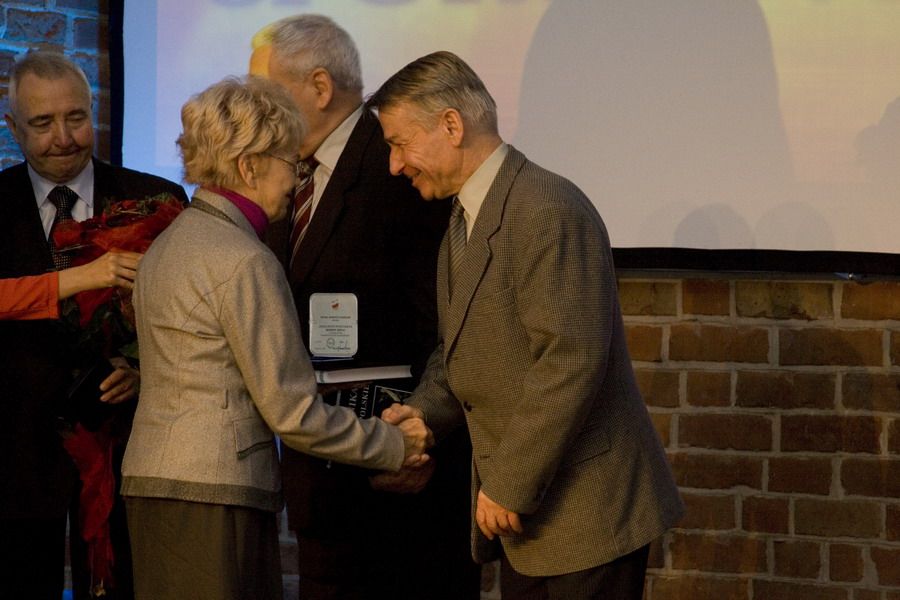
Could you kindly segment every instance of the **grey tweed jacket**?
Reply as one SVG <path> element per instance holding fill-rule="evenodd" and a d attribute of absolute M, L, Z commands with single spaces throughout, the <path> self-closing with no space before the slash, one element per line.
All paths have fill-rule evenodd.
<path fill-rule="evenodd" d="M 193 195 L 221 213 L 218 217 L 194 207 L 186 209 L 152 245 L 140 264 L 134 292 L 142 377 L 140 397 L 123 464 L 122 495 L 235 505 L 278 511 L 282 504 L 280 467 L 273 432 L 288 446 L 320 457 L 375 469 L 398 470 L 404 458 L 404 444 L 400 430 L 378 419 L 358 420 L 351 410 L 329 406 L 315 399 L 316 381 L 301 336 L 297 315 L 282 267 L 269 249 L 258 239 L 248 221 L 230 201 L 201 188 Z"/>
<path fill-rule="evenodd" d="M 586 196 L 572 183 L 535 165 L 511 147 L 476 219 L 452 296 L 448 302 L 446 237 L 439 256 L 438 295 L 441 340 L 410 403 L 425 410 L 426 420 L 439 435 L 465 416 L 473 444 L 473 508 L 479 487 L 493 500 L 523 516 L 524 534 L 502 538 L 504 550 L 514 569 L 529 576 L 551 576 L 601 565 L 651 542 L 680 518 L 683 508 L 663 450 L 636 385 L 626 344 L 608 235 L 600 216 Z M 494 558 L 497 550 L 472 524 L 473 556 L 481 562 Z"/>

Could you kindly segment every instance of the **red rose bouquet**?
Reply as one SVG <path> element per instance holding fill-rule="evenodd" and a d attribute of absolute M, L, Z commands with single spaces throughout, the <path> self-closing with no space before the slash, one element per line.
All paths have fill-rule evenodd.
<path fill-rule="evenodd" d="M 102 596 L 115 585 L 112 577 L 113 553 L 109 529 L 109 520 L 115 497 L 115 480 L 112 464 L 113 448 L 126 440 L 131 418 L 119 419 L 113 416 L 105 418 L 97 430 L 89 430 L 80 422 L 75 423 L 71 431 L 65 434 L 63 444 L 78 469 L 82 484 L 80 494 L 78 529 L 88 548 L 88 566 L 91 578 L 90 591 L 92 596 Z M 162 194 L 139 200 L 123 200 L 110 203 L 101 215 L 81 222 L 69 221 L 58 223 L 52 232 L 56 250 L 71 254 L 73 266 L 85 264 L 112 250 L 125 250 L 143 253 L 183 209 L 181 202 L 172 195 Z M 63 304 L 61 314 L 73 346 L 69 351 L 89 362 L 80 366 L 89 371 L 91 361 L 103 360 L 120 355 L 137 358 L 137 346 L 130 292 L 119 288 L 107 288 L 80 292 Z"/>
<path fill-rule="evenodd" d="M 101 215 L 81 222 L 72 220 L 57 224 L 53 232 L 54 245 L 57 251 L 69 253 L 72 258 L 72 266 L 79 266 L 90 262 L 107 252 L 117 249 L 144 253 L 152 242 L 177 216 L 183 208 L 181 201 L 169 194 L 161 194 L 141 200 L 123 200 L 110 203 Z M 117 287 L 84 291 L 75 295 L 74 302 L 66 302 L 61 309 L 64 320 L 73 325 L 78 350 L 109 357 L 120 354 L 136 359 L 134 323 L 129 291 Z"/>

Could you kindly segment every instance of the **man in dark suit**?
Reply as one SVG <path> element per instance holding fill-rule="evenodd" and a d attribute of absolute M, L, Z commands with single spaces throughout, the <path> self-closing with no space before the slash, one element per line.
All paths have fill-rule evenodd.
<path fill-rule="evenodd" d="M 681 516 L 682 506 L 661 445 L 635 383 L 617 297 L 615 272 L 606 228 L 593 205 L 573 183 L 534 164 L 499 137 L 495 102 L 468 64 L 450 52 L 438 52 L 415 60 L 393 76 L 371 97 L 391 149 L 390 172 L 407 176 L 425 199 L 454 197 L 453 212 L 438 259 L 437 290 L 440 339 L 419 385 L 405 406 L 395 405 L 385 411 L 384 418 L 394 423 L 406 416 L 423 416 L 437 437 L 464 419 L 471 434 L 474 455 L 472 498 L 475 513 L 471 528 L 473 556 L 481 562 L 501 556 L 501 587 L 504 600 L 567 599 L 641 600 L 649 545 Z"/>
<path fill-rule="evenodd" d="M 434 285 L 437 248 L 447 223 L 448 203 L 424 204 L 405 180 L 389 176 L 388 153 L 377 118 L 362 106 L 361 70 L 357 50 L 350 36 L 326 16 L 302 15 L 275 22 L 256 35 L 250 72 L 268 77 L 288 89 L 309 124 L 310 132 L 299 150 L 299 157 L 318 162 L 313 173 L 312 218 L 303 234 L 294 230 L 295 245 L 288 230 L 272 246 L 284 257 L 303 329 L 304 341 L 309 344 L 309 301 L 312 293 L 354 293 L 358 299 L 358 350 L 353 361 L 363 364 L 411 364 L 417 377 L 436 340 Z M 465 427 L 461 427 L 432 453 L 432 463 L 419 480 L 389 481 L 390 489 L 410 492 L 405 494 L 372 489 L 385 483 L 360 469 L 333 464 L 283 448 L 283 477 L 290 527 L 298 534 L 300 595 L 303 599 L 478 599 L 480 568 L 470 559 L 464 525 L 471 517 L 468 497 L 470 449 Z M 292 220 L 301 222 L 302 206 L 297 206 Z"/>
<path fill-rule="evenodd" d="M 74 372 L 85 366 L 86 357 L 67 351 L 67 335 L 57 321 L 0 322 L 0 482 L 0 579 L 11 597 L 58 598 L 62 596 L 67 512 L 77 503 L 78 474 L 62 443 L 57 420 Z M 39 274 L 55 269 L 48 237 L 58 211 L 49 197 L 57 186 L 66 186 L 72 195 L 71 216 L 78 221 L 101 213 L 110 200 L 138 198 L 169 192 L 186 202 L 185 190 L 172 182 L 147 174 L 108 165 L 92 157 L 94 145 L 90 87 L 81 69 L 58 53 L 31 52 L 15 64 L 10 74 L 8 125 L 27 160 L 0 173 L 0 278 Z M 116 502 L 111 519 L 111 534 L 115 557 L 111 598 L 131 597 L 130 557 L 122 505 Z M 101 383 L 102 401 L 120 403 L 136 398 L 138 373 L 121 358 L 111 360 L 118 368 Z M 76 597 L 85 598 L 92 583 L 87 572 L 85 550 L 74 525 L 77 515 L 72 511 L 72 556 Z"/>

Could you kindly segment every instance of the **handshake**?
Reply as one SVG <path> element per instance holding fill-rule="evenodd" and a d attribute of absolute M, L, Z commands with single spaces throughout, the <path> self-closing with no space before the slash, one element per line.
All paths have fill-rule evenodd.
<path fill-rule="evenodd" d="M 386 472 L 370 476 L 370 484 L 375 490 L 399 493 L 416 493 L 425 487 L 435 469 L 435 463 L 425 451 L 435 444 L 432 432 L 424 422 L 424 415 L 420 409 L 396 403 L 383 410 L 381 417 L 383 421 L 398 426 L 403 434 L 405 449 L 405 459 L 399 472 Z"/>

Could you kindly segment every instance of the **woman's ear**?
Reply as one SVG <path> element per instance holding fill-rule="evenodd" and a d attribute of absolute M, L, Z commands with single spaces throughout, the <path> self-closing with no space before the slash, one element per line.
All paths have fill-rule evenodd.
<path fill-rule="evenodd" d="M 257 187 L 260 163 L 258 155 L 242 154 L 237 159 L 238 172 L 245 186 L 251 189 L 255 189 Z"/>

